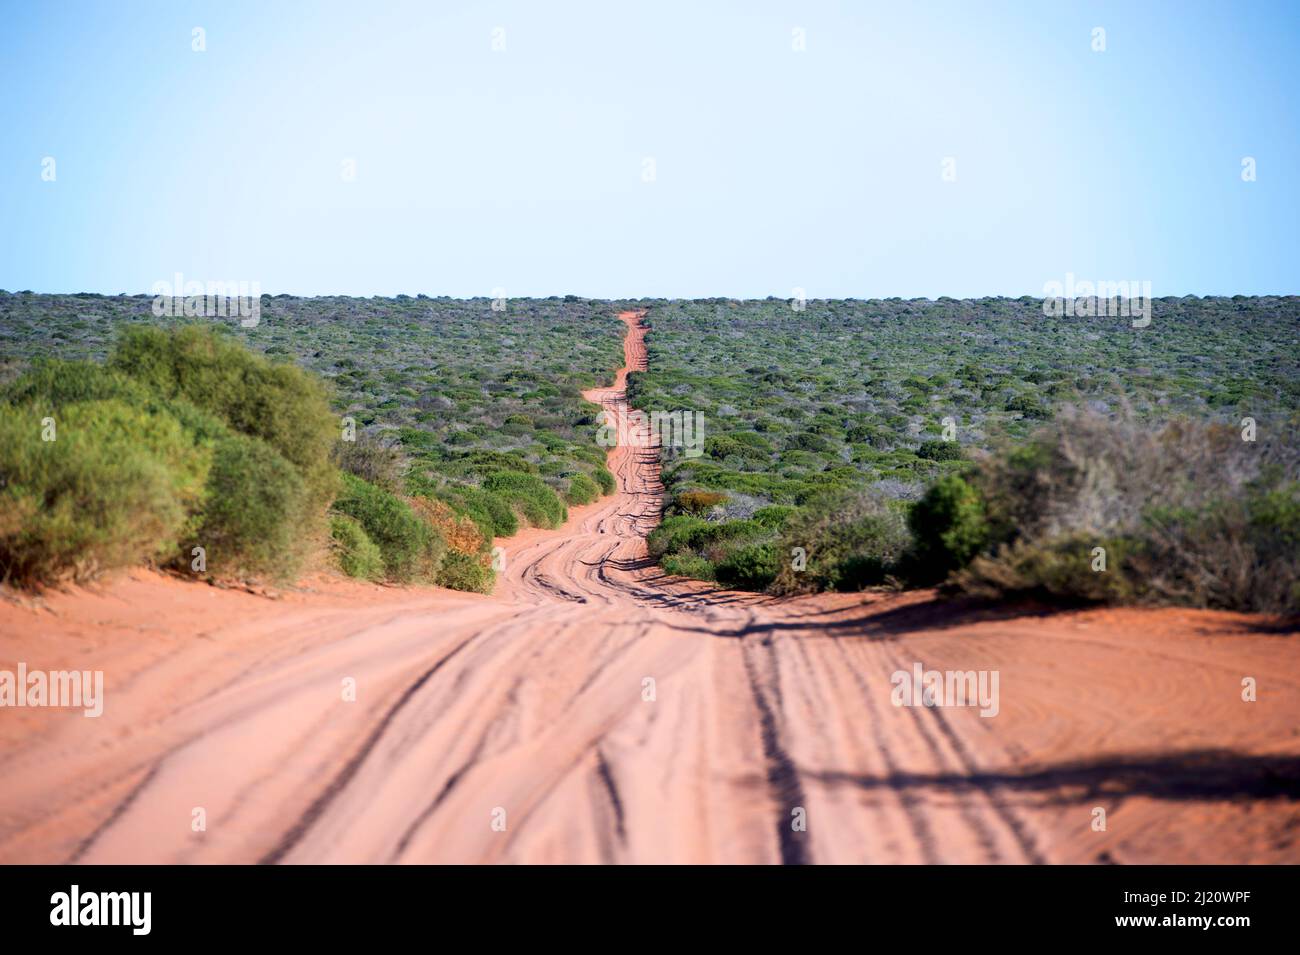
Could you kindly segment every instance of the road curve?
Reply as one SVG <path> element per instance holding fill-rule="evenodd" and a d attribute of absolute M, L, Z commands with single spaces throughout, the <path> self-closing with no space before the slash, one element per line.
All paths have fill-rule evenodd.
<path fill-rule="evenodd" d="M 624 381 L 646 362 L 642 316 L 624 312 L 626 365 L 611 387 L 587 392 L 625 437 L 608 455 L 618 493 L 579 510 L 561 532 L 529 530 L 506 542 L 506 568 L 493 596 L 402 592 L 354 606 L 293 604 L 226 621 L 211 618 L 145 660 L 102 645 L 111 692 L 103 718 L 40 714 L 0 739 L 0 861 L 322 863 L 821 863 L 1298 861 L 1300 667 L 1293 637 L 1261 632 L 1248 618 L 1174 611 L 996 612 L 944 608 L 927 594 L 828 596 L 781 601 L 662 579 L 646 559 L 644 537 L 661 511 L 656 449 L 629 430 Z M 926 667 L 1000 672 L 1000 713 L 988 719 L 971 707 L 895 707 L 891 674 Z M 1244 715 L 1239 683 L 1244 672 L 1260 674 L 1269 692 Z M 0 639 L 5 658 L 39 656 L 39 645 Z"/>

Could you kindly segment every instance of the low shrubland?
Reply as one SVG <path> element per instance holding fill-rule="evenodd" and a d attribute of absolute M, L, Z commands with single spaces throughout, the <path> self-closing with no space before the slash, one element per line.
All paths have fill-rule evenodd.
<path fill-rule="evenodd" d="M 1300 611 L 1300 450 L 1295 441 L 1295 421 L 1277 432 L 1243 441 L 1240 428 L 1179 418 L 1159 425 L 1068 410 L 1022 442 L 1006 441 L 955 473 L 941 476 L 913 503 L 891 499 L 870 488 L 830 492 L 766 520 L 763 508 L 750 519 L 712 521 L 687 513 L 668 516 L 649 537 L 650 553 L 667 571 L 771 593 L 858 590 L 865 587 L 943 584 L 947 590 L 985 597 L 1028 595 L 1073 601 L 1177 605 L 1279 613 Z"/>
<path fill-rule="evenodd" d="M 979 465 L 972 478 L 984 506 L 987 540 L 979 554 L 953 577 L 954 587 L 972 594 L 1035 593 L 1070 599 L 1155 603 L 1277 612 L 1300 610 L 1300 450 L 1293 421 L 1278 429 L 1265 429 L 1246 441 L 1239 426 L 1178 419 L 1154 428 L 1136 421 L 1069 412 L 1033 436 L 1028 443 L 993 454 Z"/>
<path fill-rule="evenodd" d="M 972 595 L 1036 593 L 1062 599 L 1268 609 L 1295 607 L 1297 520 L 1294 410 L 1300 403 L 1293 342 L 1300 301 L 1292 297 L 1155 299 L 1151 327 L 1135 330 L 1122 320 L 1049 318 L 1035 299 L 811 301 L 797 314 L 783 301 L 648 301 L 650 370 L 628 376 L 635 408 L 698 411 L 705 422 L 702 456 L 661 449 L 667 508 L 650 550 L 666 571 L 771 592 L 940 584 Z M 428 580 L 478 591 L 492 586 L 491 542 L 524 526 L 557 527 L 568 511 L 616 488 L 595 438 L 600 412 L 581 398 L 582 389 L 607 382 L 621 355 L 617 305 L 573 298 L 511 301 L 502 315 L 486 300 L 263 297 L 260 327 L 212 323 L 197 328 L 152 316 L 146 296 L 0 294 L 0 575 L 16 584 L 87 578 L 108 567 L 148 563 L 219 575 L 288 579 L 327 549 L 345 572 L 371 580 Z M 1246 418 L 1258 423 L 1256 441 L 1240 439 Z M 41 439 L 48 418 L 58 438 Z"/>
<path fill-rule="evenodd" d="M 1066 600 L 1154 603 L 1264 610 L 1295 608 L 1296 418 L 1300 380 L 1292 354 L 1300 298 L 1157 298 L 1149 329 L 1106 317 L 1071 321 L 1048 317 L 1036 299 L 809 301 L 800 313 L 781 300 L 647 302 L 649 370 L 628 377 L 632 404 L 643 409 L 688 408 L 706 420 L 703 454 L 692 458 L 669 446 L 660 451 L 667 502 L 663 527 L 651 536 L 651 553 L 666 571 L 773 593 L 939 584 L 976 595 L 1031 593 Z M 1241 440 L 1247 421 L 1258 439 Z"/>
<path fill-rule="evenodd" d="M 330 408 L 328 389 L 317 377 L 295 366 L 273 363 L 214 327 L 127 327 L 104 361 L 36 360 L 0 391 L 0 578 L 11 584 L 37 588 L 64 580 L 84 581 L 112 568 L 149 564 L 215 577 L 292 581 L 318 551 L 328 551 L 344 574 L 373 581 L 424 582 L 486 593 L 493 586 L 491 539 L 515 533 L 522 522 L 553 528 L 566 519 L 565 503 L 589 503 L 614 483 L 602 464 L 565 472 L 551 485 L 527 457 L 480 451 L 472 472 L 450 481 L 413 473 L 402 442 L 372 432 L 348 433 Z"/>
<path fill-rule="evenodd" d="M 727 586 L 780 593 L 855 590 L 885 582 L 896 573 L 909 541 L 904 509 L 870 490 L 828 492 L 801 509 L 763 509 L 749 519 L 713 522 L 689 515 L 668 516 L 649 536 L 649 552 L 669 571 L 716 581 Z"/>
<path fill-rule="evenodd" d="M 506 313 L 494 311 L 490 300 L 262 296 L 259 327 L 243 329 L 236 319 L 199 323 L 154 317 L 149 296 L 51 295 L 0 292 L 0 394 L 9 415 L 26 415 L 36 430 L 13 423 L 25 443 L 0 452 L 0 476 L 26 467 L 21 460 L 45 416 L 62 424 L 61 409 L 87 401 L 118 400 L 152 418 L 174 420 L 193 444 L 203 473 L 199 498 L 171 506 L 165 494 L 149 493 L 158 511 L 138 507 L 140 540 L 121 540 L 111 513 L 102 514 L 84 536 L 66 535 L 23 517 L 43 497 L 26 484 L 3 490 L 12 503 L 1 520 L 0 574 L 34 586 L 67 577 L 85 578 L 108 566 L 143 562 L 218 575 L 289 579 L 301 569 L 320 566 L 314 555 L 329 552 L 344 571 L 368 579 L 415 579 L 481 591 L 492 587 L 491 539 L 512 536 L 522 526 L 558 527 L 568 511 L 616 489 L 593 433 L 600 411 L 582 399 L 580 390 L 609 381 L 620 362 L 622 328 L 610 303 L 564 298 L 510 301 Z M 373 556 L 380 548 L 360 522 L 347 523 L 333 501 L 353 499 L 339 472 L 353 475 L 408 505 L 428 499 L 449 510 L 457 527 L 473 526 L 476 542 L 471 552 L 448 546 L 440 561 L 414 569 L 390 550 L 389 570 L 375 570 Z M 253 493 L 253 477 L 240 487 L 236 459 L 263 475 L 242 513 L 228 495 Z M 69 439 L 58 466 L 97 468 Z M 119 455 L 123 469 L 146 466 L 132 455 Z M 36 538 L 63 545 L 37 554 Z M 144 525 L 155 519 L 173 530 L 148 531 Z M 59 514 L 77 511 L 67 492 Z M 296 479 L 264 453 L 277 454 Z M 177 506 L 185 513 L 179 523 L 169 516 Z M 415 506 L 426 524 L 432 513 Z"/>

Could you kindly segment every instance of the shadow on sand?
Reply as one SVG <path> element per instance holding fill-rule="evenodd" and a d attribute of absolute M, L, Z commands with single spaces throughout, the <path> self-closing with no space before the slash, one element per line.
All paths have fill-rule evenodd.
<path fill-rule="evenodd" d="M 1224 750 L 1195 750 L 1177 753 L 1109 755 L 1048 765 L 1035 770 L 962 773 L 894 773 L 880 776 L 800 770 L 801 778 L 832 784 L 852 785 L 862 789 L 939 789 L 954 792 L 995 789 L 1050 794 L 1046 804 L 1062 804 L 1085 800 L 1139 796 L 1168 800 L 1206 800 L 1265 799 L 1300 800 L 1300 757 L 1248 755 Z"/>

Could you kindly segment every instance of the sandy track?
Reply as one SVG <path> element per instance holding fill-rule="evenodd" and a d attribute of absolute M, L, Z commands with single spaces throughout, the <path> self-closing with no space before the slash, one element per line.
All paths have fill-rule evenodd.
<path fill-rule="evenodd" d="M 1203 862 L 1300 861 L 1300 649 L 1296 637 L 1244 616 L 1203 612 L 986 610 L 935 602 L 930 594 L 827 596 L 781 601 L 662 579 L 645 558 L 644 537 L 660 510 L 655 449 L 623 444 L 609 454 L 619 493 L 575 512 L 562 531 L 526 531 L 507 542 L 507 568 L 493 597 L 373 587 L 331 580 L 277 601 L 137 573 L 101 591 L 58 595 L 42 608 L 0 605 L 0 666 L 103 668 L 108 690 L 104 716 L 90 720 L 64 710 L 0 709 L 0 861 L 56 862 Z M 998 671 L 999 715 L 982 719 L 975 708 L 894 707 L 890 674 L 919 662 L 932 669 Z M 625 368 L 611 388 L 588 392 L 626 432 Z M 645 367 L 640 317 L 628 312 L 627 367 Z M 1244 676 L 1258 680 L 1259 702 L 1240 700 Z M 342 680 L 356 682 L 356 702 L 342 700 Z M 1106 810 L 1106 831 L 1093 831 L 1094 809 Z M 201 807 L 207 828 L 191 825 Z"/>

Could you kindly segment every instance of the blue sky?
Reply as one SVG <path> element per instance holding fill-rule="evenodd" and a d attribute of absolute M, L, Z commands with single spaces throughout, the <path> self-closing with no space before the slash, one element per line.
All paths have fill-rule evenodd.
<path fill-rule="evenodd" d="M 788 297 L 799 287 L 810 297 L 1037 295 L 1054 279 L 1151 281 L 1153 295 L 1296 293 L 1300 244 L 1300 3 L 667 2 L 643 3 L 122 3 L 0 3 L 0 289 L 142 293 L 180 271 L 187 279 L 257 281 L 266 293 L 521 295 Z M 1255 158 L 1257 181 L 1242 181 L 1242 158 Z M 204 28 L 206 51 L 192 50 L 192 28 Z M 1093 28 L 1105 28 L 1105 52 L 1093 51 Z M 42 179 L 45 157 L 54 158 L 55 180 Z M 955 181 L 944 181 L 944 159 L 955 159 Z M 794 29 L 804 30 L 806 50 L 794 50 Z"/>

